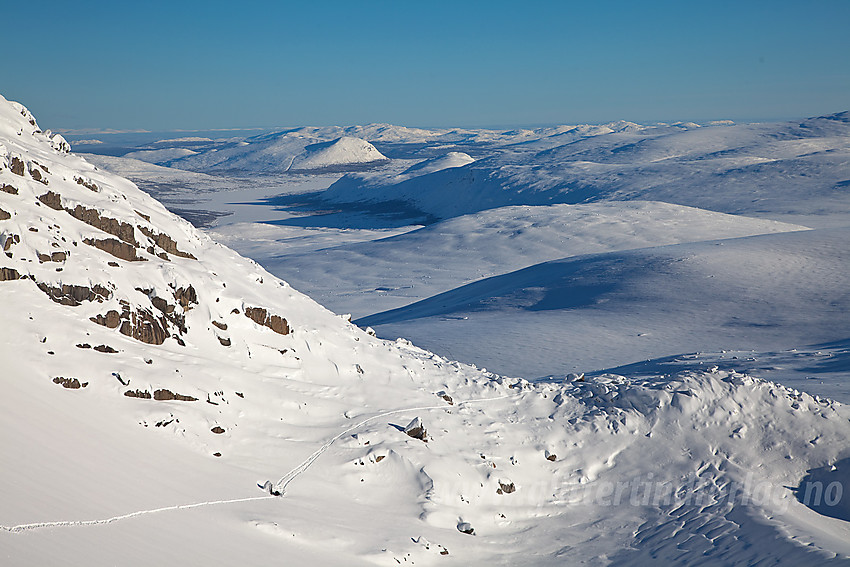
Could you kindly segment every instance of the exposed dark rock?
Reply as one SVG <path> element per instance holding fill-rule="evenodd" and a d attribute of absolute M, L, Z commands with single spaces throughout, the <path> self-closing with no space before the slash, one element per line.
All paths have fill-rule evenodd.
<path fill-rule="evenodd" d="M 115 349 L 107 345 L 99 345 L 94 347 L 93 347 L 96 351 L 104 353 L 110 353 L 110 354 L 119 352 Z"/>
<path fill-rule="evenodd" d="M 245 316 L 252 320 L 260 325 L 267 327 L 279 334 L 284 335 L 288 334 L 290 331 L 289 325 L 285 319 L 277 315 L 269 315 L 266 309 L 262 308 L 248 307 L 245 310 Z"/>
<path fill-rule="evenodd" d="M 449 405 L 453 405 L 453 398 L 444 391 L 441 391 L 437 393 L 437 397 L 438 396 L 448 403 Z"/>
<path fill-rule="evenodd" d="M 460 522 L 457 526 L 458 531 L 465 534 L 474 535 L 474 528 L 467 522 Z"/>
<path fill-rule="evenodd" d="M 404 429 L 404 433 L 405 433 L 412 438 L 420 440 L 427 442 L 427 432 L 419 417 L 415 417 Z"/>
<path fill-rule="evenodd" d="M 194 397 L 174 393 L 169 390 L 165 389 L 159 389 L 154 392 L 153 397 L 155 400 L 162 401 L 176 400 L 177 401 L 197 401 L 198 399 Z"/>
<path fill-rule="evenodd" d="M 84 243 L 93 246 L 118 258 L 128 261 L 146 261 L 147 259 L 137 255 L 137 251 L 135 247 L 131 245 L 113 238 L 100 240 L 88 238 L 83 240 Z"/>
<path fill-rule="evenodd" d="M 386 456 L 384 455 L 380 455 L 376 457 L 375 462 L 378 463 L 382 461 Z"/>
<path fill-rule="evenodd" d="M 150 221 L 150 216 L 140 212 L 140 211 L 134 209 L 134 212 L 142 218 L 146 220 L 146 221 Z"/>
<path fill-rule="evenodd" d="M 43 183 L 44 185 L 48 185 L 48 179 L 42 175 L 39 169 L 30 166 L 29 171 L 31 176 L 33 180 Z"/>
<path fill-rule="evenodd" d="M 125 391 L 124 395 L 128 397 L 138 398 L 143 399 L 151 399 L 151 395 L 148 391 L 136 389 L 135 391 L 131 390 Z"/>
<path fill-rule="evenodd" d="M 77 389 L 84 388 L 88 386 L 88 382 L 81 383 L 77 378 L 53 377 L 53 383 L 57 384 L 61 384 L 64 388 L 73 389 Z"/>
<path fill-rule="evenodd" d="M 90 209 L 77 204 L 73 209 L 65 208 L 66 211 L 74 217 L 83 222 L 110 234 L 131 245 L 135 248 L 138 244 L 135 239 L 135 229 L 133 225 L 110 217 L 103 216 L 95 209 Z"/>
<path fill-rule="evenodd" d="M 147 309 L 142 309 L 135 311 L 131 311 L 127 306 L 121 316 L 121 324 L 118 332 L 147 344 L 160 345 L 170 336 L 166 329 L 168 326 L 164 319 L 157 319 L 153 313 Z"/>
<path fill-rule="evenodd" d="M 16 157 L 12 157 L 10 164 L 10 168 L 13 173 L 20 176 L 24 175 L 25 168 L 25 164 L 20 158 Z"/>
<path fill-rule="evenodd" d="M 231 346 L 231 340 L 228 338 L 217 337 L 221 345 L 227 347 Z"/>
<path fill-rule="evenodd" d="M 8 212 L 2 209 L 0 209 L 0 220 L 7 220 L 11 218 L 11 214 Z"/>
<path fill-rule="evenodd" d="M 198 304 L 198 300 L 197 293 L 191 284 L 187 288 L 179 287 L 174 292 L 174 297 L 186 312 L 190 309 L 192 304 Z"/>
<path fill-rule="evenodd" d="M 109 261 L 107 264 L 111 267 L 120 267 L 120 263 L 119 265 L 118 263 L 113 261 Z"/>
<path fill-rule="evenodd" d="M 53 301 L 64 305 L 73 306 L 78 306 L 84 301 L 96 301 L 100 302 L 107 300 L 111 297 L 111 292 L 104 286 L 97 284 L 91 287 L 63 284 L 57 287 L 50 286 L 43 282 L 39 282 L 37 285 L 39 289 L 50 297 Z"/>
<path fill-rule="evenodd" d="M 17 195 L 19 190 L 15 187 L 11 185 L 5 184 L 0 184 L 0 191 L 2 191 L 10 194 Z"/>
<path fill-rule="evenodd" d="M 121 314 L 115 310 L 110 310 L 104 315 L 100 314 L 94 317 L 91 317 L 90 320 L 98 324 L 111 329 L 117 328 L 121 322 Z"/>
<path fill-rule="evenodd" d="M 228 328 L 227 324 L 223 323 L 213 320 L 212 325 L 225 332 Z"/>
<path fill-rule="evenodd" d="M 177 244 L 171 237 L 165 234 L 158 233 L 149 228 L 140 226 L 139 230 L 148 237 L 155 242 L 155 244 L 165 251 L 174 255 L 181 257 L 195 260 L 196 258 L 192 254 L 181 251 L 178 249 Z"/>
<path fill-rule="evenodd" d="M 22 277 L 15 269 L 3 267 L 0 270 L 0 281 L 10 281 L 15 280 L 22 279 L 23 275 Z"/>
<path fill-rule="evenodd" d="M 55 210 L 62 210 L 61 198 L 60 194 L 52 191 L 49 191 L 44 194 L 39 196 L 38 200 L 47 206 Z"/>
<path fill-rule="evenodd" d="M 503 483 L 500 479 L 499 483 L 499 487 L 497 490 L 497 494 L 509 494 L 515 492 L 516 490 L 515 484 L 513 482 Z"/>
<path fill-rule="evenodd" d="M 96 184 L 81 177 L 75 177 L 76 183 L 96 192 L 99 192 L 99 188 Z"/>
<path fill-rule="evenodd" d="M 7 252 L 10 250 L 12 245 L 20 243 L 20 236 L 15 234 L 4 237 L 6 238 L 3 243 L 3 250 Z"/>
<path fill-rule="evenodd" d="M 552 454 L 547 451 L 546 454 L 546 459 L 553 462 L 557 460 L 557 456 L 556 454 Z"/>
<path fill-rule="evenodd" d="M 219 426 L 216 426 L 211 429 L 211 432 L 217 434 L 221 434 L 225 433 L 225 429 Z"/>
<path fill-rule="evenodd" d="M 85 349 L 90 349 L 92 348 L 90 344 L 86 343 L 82 343 L 80 344 L 76 344 L 77 349 L 78 348 Z"/>
<path fill-rule="evenodd" d="M 64 252 L 56 252 L 49 254 L 37 253 L 37 256 L 40 262 L 64 262 L 67 258 L 67 254 Z"/>
<path fill-rule="evenodd" d="M 235 392 L 235 394 L 239 397 L 244 399 L 244 394 L 239 392 Z"/>

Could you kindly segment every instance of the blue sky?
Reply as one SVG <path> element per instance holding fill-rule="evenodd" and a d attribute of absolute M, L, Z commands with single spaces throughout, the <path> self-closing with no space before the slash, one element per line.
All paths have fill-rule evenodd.
<path fill-rule="evenodd" d="M 637 122 L 710 119 L 761 120 L 793 118 L 850 110 L 850 0 L 698 2 L 604 1 L 394 1 L 232 2 L 179 0 L 142 2 L 29 0 L 2 6 L 4 62 L 0 70 L 0 94 L 28 105 L 45 128 L 184 129 L 238 128 L 385 122 L 414 126 L 504 126 L 632 120 Z"/>

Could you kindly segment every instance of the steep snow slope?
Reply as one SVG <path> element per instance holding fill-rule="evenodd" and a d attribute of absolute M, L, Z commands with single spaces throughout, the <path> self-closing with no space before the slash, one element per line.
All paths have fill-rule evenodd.
<path fill-rule="evenodd" d="M 323 308 L 253 263 L 216 244 L 128 182 L 71 155 L 60 138 L 41 133 L 26 109 L 0 99 L 0 232 L 3 238 L 0 345 L 4 371 L 0 376 L 0 442 L 5 451 L 0 476 L 0 547 L 8 564 L 132 565 L 217 563 L 251 565 L 303 564 L 352 565 L 363 564 L 562 565 L 565 560 L 588 564 L 653 564 L 658 556 L 677 564 L 766 562 L 808 565 L 847 562 L 849 535 L 845 501 L 806 498 L 807 480 L 846 482 L 850 417 L 845 406 L 724 370 L 636 380 L 611 375 L 538 384 L 500 377 L 437 357 L 406 342 L 380 341 Z M 256 488 L 266 480 L 284 496 L 275 497 Z M 417 417 L 424 431 L 403 431 Z"/>

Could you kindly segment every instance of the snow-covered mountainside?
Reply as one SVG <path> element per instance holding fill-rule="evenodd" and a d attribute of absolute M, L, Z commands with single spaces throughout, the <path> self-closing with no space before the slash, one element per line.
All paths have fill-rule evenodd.
<path fill-rule="evenodd" d="M 207 237 L 126 180 L 99 169 L 72 153 L 62 138 L 41 131 L 25 107 L 0 98 L 0 301 L 4 322 L 0 329 L 0 447 L 0 547 L 6 565 L 148 565 L 165 561 L 177 564 L 302 565 L 559 565 L 752 564 L 758 562 L 814 565 L 846 563 L 850 553 L 850 494 L 839 494 L 850 478 L 850 413 L 844 405 L 727 370 L 714 369 L 636 379 L 611 374 L 532 383 L 452 362 L 402 341 L 383 341 L 325 309 L 260 267 Z"/>
<path fill-rule="evenodd" d="M 547 137 L 512 146 L 462 168 L 441 170 L 422 177 L 374 180 L 355 174 L 343 178 L 327 191 L 325 198 L 335 201 L 406 201 L 441 219 L 506 205 L 541 205 L 612 200 L 655 200 L 735 214 L 760 215 L 819 215 L 827 219 L 850 214 L 850 194 L 847 190 L 850 168 L 850 111 L 793 123 L 701 127 L 683 125 L 635 128 L 584 135 Z"/>
<path fill-rule="evenodd" d="M 344 136 L 329 140 L 296 132 L 287 132 L 268 134 L 230 143 L 201 153 L 179 148 L 165 148 L 154 150 L 131 152 L 126 157 L 193 170 L 249 170 L 253 172 L 279 173 L 284 172 L 294 173 L 319 170 L 334 171 L 345 171 L 387 161 L 386 157 L 367 141 L 356 137 Z"/>

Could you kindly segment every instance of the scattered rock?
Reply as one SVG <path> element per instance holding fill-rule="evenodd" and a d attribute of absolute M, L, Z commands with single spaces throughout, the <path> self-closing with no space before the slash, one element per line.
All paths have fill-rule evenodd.
<path fill-rule="evenodd" d="M 57 384 L 61 384 L 64 388 L 73 389 L 78 389 L 87 387 L 88 382 L 81 383 L 77 378 L 53 377 L 53 383 Z"/>
<path fill-rule="evenodd" d="M 15 187 L 11 185 L 5 184 L 0 184 L 0 191 L 2 191 L 10 194 L 17 195 L 19 190 Z"/>
<path fill-rule="evenodd" d="M 449 395 L 444 391 L 439 391 L 436 395 L 441 398 L 445 401 L 450 405 L 453 405 L 453 400 L 451 396 Z"/>
<path fill-rule="evenodd" d="M 228 338 L 217 337 L 221 345 L 227 347 L 231 346 L 231 340 Z"/>
<path fill-rule="evenodd" d="M 466 534 L 474 535 L 474 528 L 467 522 L 461 522 L 456 525 L 459 532 Z"/>
<path fill-rule="evenodd" d="M 244 394 L 239 392 L 235 392 L 236 395 L 241 398 L 244 398 Z"/>
<path fill-rule="evenodd" d="M 514 483 L 510 481 L 504 482 L 501 480 L 498 481 L 499 487 L 497 490 L 497 494 L 509 494 L 515 492 L 516 488 Z"/>
<path fill-rule="evenodd" d="M 78 348 L 85 349 L 90 349 L 93 347 L 89 344 L 87 343 L 83 343 L 81 344 L 76 344 L 77 349 Z"/>
<path fill-rule="evenodd" d="M 103 353 L 118 353 L 118 350 L 115 349 L 107 345 L 98 345 L 92 348 L 95 349 L 93 350 Z"/>
<path fill-rule="evenodd" d="M 95 192 L 99 192 L 99 188 L 96 184 L 81 177 L 75 176 L 75 180 L 77 184 L 81 185 Z"/>
<path fill-rule="evenodd" d="M 552 461 L 553 462 L 557 460 L 557 455 L 549 452 L 547 449 L 545 452 L 545 457 L 548 461 Z"/>
<path fill-rule="evenodd" d="M 227 324 L 213 320 L 212 325 L 225 332 L 228 328 Z"/>
<path fill-rule="evenodd" d="M 11 214 L 2 209 L 0 209 L 0 220 L 6 220 L 11 219 Z"/>
<path fill-rule="evenodd" d="M 219 426 L 216 426 L 211 429 L 211 431 L 212 433 L 217 434 L 221 434 L 225 433 L 225 429 Z"/>

